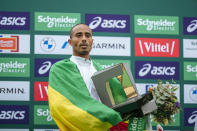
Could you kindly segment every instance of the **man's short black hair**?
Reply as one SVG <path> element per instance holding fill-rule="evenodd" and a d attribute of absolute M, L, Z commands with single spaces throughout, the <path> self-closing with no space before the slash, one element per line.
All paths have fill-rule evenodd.
<path fill-rule="evenodd" d="M 70 38 L 72 38 L 73 29 L 79 25 L 85 25 L 89 27 L 89 26 L 83 23 L 80 23 L 75 25 L 71 28 L 70 33 Z"/>

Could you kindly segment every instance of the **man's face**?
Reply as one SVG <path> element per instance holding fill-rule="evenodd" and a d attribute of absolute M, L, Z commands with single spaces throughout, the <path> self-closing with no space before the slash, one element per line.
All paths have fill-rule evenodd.
<path fill-rule="evenodd" d="M 89 54 L 92 48 L 93 39 L 92 38 L 92 32 L 90 28 L 86 25 L 80 24 L 73 28 L 72 32 L 71 33 L 71 37 L 68 41 L 71 46 L 72 46 L 73 50 L 73 55 L 78 56 L 89 56 Z"/>

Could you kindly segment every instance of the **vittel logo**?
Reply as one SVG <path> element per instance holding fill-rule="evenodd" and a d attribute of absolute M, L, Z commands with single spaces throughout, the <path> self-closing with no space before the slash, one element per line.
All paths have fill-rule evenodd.
<path fill-rule="evenodd" d="M 129 15 L 115 15 L 99 14 L 86 14 L 86 24 L 89 25 L 90 28 L 95 31 L 102 32 L 128 32 L 130 31 L 129 27 L 130 29 L 130 22 L 129 22 L 130 20 Z"/>
<path fill-rule="evenodd" d="M 93 29 L 97 28 L 99 25 L 103 28 L 125 28 L 126 26 L 126 20 L 111 20 L 103 19 L 103 21 L 101 17 L 94 17 L 93 20 L 89 25 L 90 28 Z"/>
<path fill-rule="evenodd" d="M 150 71 L 151 75 L 174 75 L 175 73 L 175 67 L 171 67 L 159 66 L 160 67 L 154 66 L 152 68 L 151 64 L 144 64 L 143 67 L 139 72 L 139 76 L 143 77 L 144 76 L 148 74 Z"/>
<path fill-rule="evenodd" d="M 178 62 L 167 62 L 159 61 L 161 62 L 155 61 L 149 61 L 151 62 L 143 61 L 136 61 L 135 66 L 136 70 L 135 74 L 136 78 L 143 79 L 177 79 L 177 80 L 179 79 L 179 75 L 178 70 L 179 72 L 179 66 Z"/>
<path fill-rule="evenodd" d="M 4 29 L 13 30 L 17 29 L 28 30 L 30 25 L 29 23 L 30 21 L 30 16 L 28 12 L 0 12 L 0 29 Z"/>
<path fill-rule="evenodd" d="M 169 39 L 153 38 L 135 38 L 135 56 L 144 56 L 161 57 L 178 57 L 179 55 L 179 40 L 177 39 Z"/>
<path fill-rule="evenodd" d="M 48 82 L 34 82 L 34 100 L 37 101 L 48 101 Z"/>
<path fill-rule="evenodd" d="M 47 122 L 48 121 L 52 121 L 52 117 L 51 117 L 49 109 L 45 109 L 39 108 L 37 110 L 37 116 L 42 117 L 46 117 Z"/>

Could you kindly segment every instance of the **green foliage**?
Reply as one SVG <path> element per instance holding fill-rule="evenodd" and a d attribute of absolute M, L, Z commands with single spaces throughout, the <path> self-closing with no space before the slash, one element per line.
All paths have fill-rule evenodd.
<path fill-rule="evenodd" d="M 173 80 L 171 85 L 169 82 L 166 82 L 166 84 L 163 84 L 161 80 L 158 80 L 158 84 L 157 87 L 153 88 L 151 91 L 158 107 L 158 109 L 150 114 L 154 115 L 153 116 L 153 121 L 157 123 L 167 125 L 169 123 L 173 122 L 172 117 L 174 115 L 179 112 L 180 108 L 180 103 L 178 101 L 176 95 L 175 97 L 175 92 L 178 88 L 179 87 L 172 85 L 175 83 Z"/>

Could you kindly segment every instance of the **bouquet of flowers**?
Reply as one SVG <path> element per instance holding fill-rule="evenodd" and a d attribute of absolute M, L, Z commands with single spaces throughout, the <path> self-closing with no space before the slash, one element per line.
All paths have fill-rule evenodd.
<path fill-rule="evenodd" d="M 175 97 L 175 92 L 178 88 L 178 87 L 174 85 L 172 85 L 176 83 L 172 80 L 172 84 L 168 83 L 170 82 L 166 82 L 166 84 L 162 84 L 162 81 L 160 80 L 159 79 L 157 87 L 152 89 L 151 91 L 158 107 L 159 108 L 155 111 L 151 113 L 153 117 L 153 121 L 156 123 L 166 125 L 169 123 L 173 122 L 172 116 L 179 112 L 180 108 L 180 103 L 178 101 L 176 95 Z"/>

